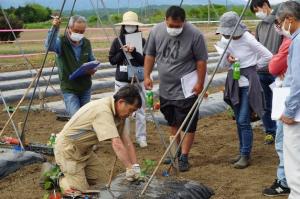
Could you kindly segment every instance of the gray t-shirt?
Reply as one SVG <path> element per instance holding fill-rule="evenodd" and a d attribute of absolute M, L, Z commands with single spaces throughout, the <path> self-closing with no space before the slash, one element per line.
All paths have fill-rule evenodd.
<path fill-rule="evenodd" d="M 156 57 L 156 63 L 158 68 L 160 84 L 159 85 L 159 90 L 160 96 L 166 99 L 171 100 L 180 100 L 185 98 L 182 90 L 181 83 L 181 77 L 197 69 L 196 62 L 200 60 L 206 61 L 208 58 L 207 48 L 202 33 L 193 25 L 189 23 L 185 23 L 183 29 L 182 33 L 176 37 L 170 36 L 167 32 L 166 27 L 166 23 L 162 22 L 153 27 L 150 33 L 144 49 L 145 55 L 150 55 Z"/>

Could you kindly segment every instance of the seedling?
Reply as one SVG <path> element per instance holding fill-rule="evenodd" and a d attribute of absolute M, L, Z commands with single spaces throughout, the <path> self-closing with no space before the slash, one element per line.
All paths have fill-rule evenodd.
<path fill-rule="evenodd" d="M 143 166 L 143 167 L 141 171 L 141 176 L 144 177 L 150 174 L 154 168 L 154 167 L 156 163 L 154 160 L 152 160 L 146 159 L 145 161 L 144 159 Z"/>

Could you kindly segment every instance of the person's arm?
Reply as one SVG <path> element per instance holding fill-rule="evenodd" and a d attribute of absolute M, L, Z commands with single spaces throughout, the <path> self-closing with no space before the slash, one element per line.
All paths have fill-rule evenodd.
<path fill-rule="evenodd" d="M 153 86 L 153 82 L 150 76 L 152 71 L 153 71 L 153 69 L 155 61 L 155 57 L 150 55 L 146 55 L 145 57 L 144 66 L 144 85 L 146 89 L 147 90 L 151 90 Z"/>
<path fill-rule="evenodd" d="M 122 141 L 123 140 L 119 137 L 115 137 L 117 138 L 112 138 L 112 147 L 114 151 L 118 158 L 126 168 L 131 168 L 134 163 L 131 160 L 130 154 Z"/>
<path fill-rule="evenodd" d="M 135 148 L 130 138 L 128 133 L 124 132 L 121 135 L 121 139 L 126 149 L 127 149 L 128 155 L 132 164 L 136 164 L 137 162 L 136 153 Z"/>
<path fill-rule="evenodd" d="M 52 27 L 48 32 L 47 38 L 45 42 L 45 48 L 58 54 L 59 56 L 61 53 L 61 42 L 59 38 L 58 37 L 60 21 L 60 19 L 56 18 L 54 18 L 52 22 Z M 52 38 L 52 42 L 50 42 L 51 36 Z"/>
<path fill-rule="evenodd" d="M 291 67 L 291 71 L 293 71 L 291 75 L 292 76 L 290 84 L 291 85 L 290 90 L 290 94 L 287 98 L 285 102 L 286 109 L 285 110 L 283 115 L 289 118 L 293 118 L 294 119 L 297 112 L 299 111 L 300 107 L 300 80 L 299 76 L 300 72 L 300 55 L 299 57 L 300 51 L 300 41 L 295 39 L 293 42 L 293 53 L 289 56 L 291 56 L 291 64 L 287 67 Z"/>
<path fill-rule="evenodd" d="M 197 95 L 199 95 L 203 89 L 204 86 L 206 73 L 207 69 L 207 64 L 208 54 L 206 45 L 204 39 L 203 35 L 200 32 L 195 38 L 193 42 L 192 50 L 196 61 L 197 72 L 198 76 L 198 80 L 195 86 L 194 85 L 193 92 Z"/>
<path fill-rule="evenodd" d="M 256 52 L 258 56 L 257 64 L 258 68 L 261 68 L 267 66 L 273 55 L 269 50 L 260 43 L 259 43 L 249 32 L 247 36 L 248 44 L 254 52 Z M 246 32 L 245 34 L 247 34 Z"/>
<path fill-rule="evenodd" d="M 99 142 L 110 139 L 112 140 L 112 146 L 117 156 L 120 160 L 126 167 L 127 168 L 131 168 L 131 167 L 133 163 L 132 163 L 127 150 L 122 141 L 113 116 L 111 112 L 105 111 L 100 112 L 102 113 L 97 114 L 92 124 L 92 127 L 95 132 Z"/>
<path fill-rule="evenodd" d="M 282 75 L 286 72 L 287 68 L 287 64 L 288 52 L 291 41 L 289 38 L 285 38 L 280 47 L 277 54 L 273 56 L 269 63 L 269 71 L 272 75 L 277 76 Z"/>
<path fill-rule="evenodd" d="M 144 50 L 145 57 L 144 64 L 144 85 L 147 90 L 148 90 L 152 89 L 153 85 L 153 82 L 150 76 L 154 66 L 156 54 L 156 43 L 154 35 L 156 35 L 152 32 L 155 30 L 152 30 L 149 35 L 148 39 L 145 45 Z"/>
<path fill-rule="evenodd" d="M 196 84 L 193 89 L 193 92 L 196 94 L 194 95 L 199 95 L 202 91 L 204 87 L 205 80 L 207 68 L 207 62 L 205 61 L 200 60 L 195 64 L 197 64 L 197 68 L 198 80 Z"/>
<path fill-rule="evenodd" d="M 113 42 L 109 52 L 109 62 L 113 65 L 122 65 L 125 58 L 125 56 L 122 49 L 121 48 L 118 42 L 118 41 L 117 37 Z"/>

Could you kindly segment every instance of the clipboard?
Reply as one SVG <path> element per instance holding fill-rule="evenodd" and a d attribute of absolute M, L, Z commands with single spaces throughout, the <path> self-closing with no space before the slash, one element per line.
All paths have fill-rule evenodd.
<path fill-rule="evenodd" d="M 140 32 L 135 32 L 137 33 L 127 34 L 126 33 L 125 38 L 126 44 L 128 44 L 135 47 L 137 52 L 141 54 L 143 54 L 142 37 L 142 33 Z"/>
<path fill-rule="evenodd" d="M 75 71 L 71 74 L 69 76 L 69 80 L 74 80 L 79 77 L 87 74 L 85 73 L 89 70 L 98 68 L 100 66 L 100 62 L 98 61 L 93 61 L 85 63 L 81 66 Z"/>
<path fill-rule="evenodd" d="M 189 73 L 185 75 L 181 78 L 181 84 L 183 93 L 186 99 L 187 98 L 191 96 L 194 95 L 193 91 L 192 91 L 198 80 L 198 75 L 197 70 L 194 71 Z M 208 76 L 207 72 L 205 76 L 204 87 L 208 84 Z"/>

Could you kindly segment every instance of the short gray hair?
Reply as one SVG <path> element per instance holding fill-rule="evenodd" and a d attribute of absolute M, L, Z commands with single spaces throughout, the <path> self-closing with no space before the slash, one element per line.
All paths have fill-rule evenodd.
<path fill-rule="evenodd" d="M 68 26 L 69 28 L 73 27 L 73 26 L 76 22 L 81 23 L 85 23 L 86 25 L 87 21 L 86 18 L 82 16 L 78 15 L 74 15 L 73 17 L 72 15 L 69 21 Z"/>
<path fill-rule="evenodd" d="M 285 19 L 288 16 L 295 17 L 297 21 L 300 21 L 300 3 L 295 1 L 288 1 L 281 3 L 281 4 L 278 9 L 278 11 L 276 15 L 281 21 Z"/>

